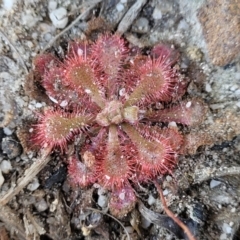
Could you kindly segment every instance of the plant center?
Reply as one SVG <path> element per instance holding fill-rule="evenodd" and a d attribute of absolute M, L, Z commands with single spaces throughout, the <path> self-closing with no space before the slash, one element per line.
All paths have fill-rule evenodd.
<path fill-rule="evenodd" d="M 133 106 L 127 107 L 124 108 L 122 103 L 121 102 L 116 100 L 111 100 L 113 101 L 108 102 L 105 106 L 100 113 L 97 114 L 96 118 L 96 122 L 101 126 L 108 126 L 111 124 L 115 124 L 117 125 L 125 121 L 132 123 L 136 122 L 138 119 L 138 115 L 139 109 L 137 106 Z"/>

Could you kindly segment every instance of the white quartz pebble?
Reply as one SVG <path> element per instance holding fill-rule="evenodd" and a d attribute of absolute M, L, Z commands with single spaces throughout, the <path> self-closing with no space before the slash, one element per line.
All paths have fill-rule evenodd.
<path fill-rule="evenodd" d="M 41 199 L 41 200 L 37 202 L 34 204 L 36 208 L 38 211 L 38 212 L 42 212 L 48 209 L 48 205 L 46 201 L 43 199 Z"/>
<path fill-rule="evenodd" d="M 154 204 L 156 201 L 156 199 L 150 194 L 148 199 L 148 203 L 150 206 Z"/>
<path fill-rule="evenodd" d="M 66 26 L 68 22 L 67 11 L 65 8 L 61 7 L 56 9 L 51 12 L 50 12 L 49 16 L 53 24 L 56 28 L 62 29 Z"/>
<path fill-rule="evenodd" d="M 11 128 L 5 127 L 3 129 L 5 135 L 10 136 L 8 135 L 12 135 L 13 131 L 14 130 L 9 129 Z"/>
<path fill-rule="evenodd" d="M 116 6 L 117 11 L 120 12 L 124 10 L 124 5 L 122 3 L 118 3 Z"/>
<path fill-rule="evenodd" d="M 108 200 L 106 195 L 100 195 L 98 198 L 98 205 L 102 208 L 106 208 L 108 203 Z"/>
<path fill-rule="evenodd" d="M 8 174 L 12 169 L 12 167 L 10 161 L 5 160 L 4 159 L 1 163 L 0 167 L 2 172 L 5 174 Z"/>
<path fill-rule="evenodd" d="M 57 7 L 57 2 L 56 1 L 52 1 L 50 0 L 48 3 L 48 9 L 50 12 L 56 9 Z"/>
<path fill-rule="evenodd" d="M 224 233 L 229 234 L 231 234 L 232 230 L 232 229 L 229 224 L 225 223 L 224 222 L 222 228 Z"/>
<path fill-rule="evenodd" d="M 214 180 L 211 180 L 210 184 L 210 188 L 213 188 L 221 184 L 221 182 L 213 179 Z"/>
<path fill-rule="evenodd" d="M 13 7 L 15 0 L 3 0 L 2 3 L 3 8 L 7 10 L 8 11 L 12 10 L 13 8 Z"/>
<path fill-rule="evenodd" d="M 162 13 L 160 9 L 161 8 L 156 7 L 155 8 L 152 15 L 153 19 L 157 20 L 162 18 Z"/>
<path fill-rule="evenodd" d="M 34 178 L 31 183 L 27 186 L 27 189 L 30 191 L 34 191 L 40 186 L 39 182 L 37 178 Z"/>

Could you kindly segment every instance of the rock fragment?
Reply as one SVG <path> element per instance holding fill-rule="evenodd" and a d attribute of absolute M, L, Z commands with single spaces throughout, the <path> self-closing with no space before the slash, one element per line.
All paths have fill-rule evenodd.
<path fill-rule="evenodd" d="M 200 22 L 202 26 L 203 33 L 206 41 L 209 57 L 212 63 L 219 66 L 224 66 L 231 62 L 240 55 L 240 6 L 239 1 L 231 0 L 207 0 L 207 3 L 201 7 L 198 13 L 198 17 Z"/>
<path fill-rule="evenodd" d="M 51 12 L 50 12 L 49 16 L 52 22 L 55 27 L 61 29 L 65 28 L 65 26 L 66 26 L 68 22 L 67 11 L 65 8 L 61 7 L 56 9 Z"/>
<path fill-rule="evenodd" d="M 4 174 L 8 174 L 12 169 L 12 165 L 11 165 L 10 161 L 7 160 L 3 160 L 0 165 L 0 169 Z"/>

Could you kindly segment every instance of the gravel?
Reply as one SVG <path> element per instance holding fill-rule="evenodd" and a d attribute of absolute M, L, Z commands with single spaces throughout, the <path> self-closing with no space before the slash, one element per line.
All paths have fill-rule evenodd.
<path fill-rule="evenodd" d="M 189 98 L 200 97 L 210 106 L 210 113 L 203 125 L 201 130 L 208 130 L 207 126 L 216 126 L 218 132 L 214 136 L 215 141 L 208 146 L 201 146 L 194 155 L 180 156 L 178 166 L 171 176 L 162 179 L 163 183 L 163 189 L 169 193 L 165 195 L 168 204 L 173 212 L 180 215 L 189 216 L 193 213 L 196 202 L 204 206 L 199 214 L 208 215 L 203 228 L 198 225 L 198 239 L 232 239 L 239 234 L 239 224 L 240 174 L 233 171 L 234 167 L 238 168 L 240 164 L 240 131 L 234 128 L 239 125 L 240 97 L 240 62 L 236 52 L 232 48 L 227 49 L 228 58 L 224 58 L 224 49 L 218 52 L 213 50 L 217 43 L 220 49 L 223 43 L 229 44 L 227 32 L 229 28 L 234 33 L 234 27 L 238 26 L 238 8 L 230 8 L 234 22 L 233 26 L 227 21 L 225 27 L 221 20 L 221 31 L 226 30 L 219 42 L 216 24 L 221 15 L 218 4 L 222 1 L 216 0 L 217 15 L 212 14 L 216 19 L 209 19 L 210 26 L 199 14 L 200 8 L 203 13 L 208 12 L 206 3 L 212 4 L 212 0 L 166 0 L 142 1 L 143 5 L 131 24 L 122 26 L 119 30 L 132 44 L 148 48 L 159 42 L 165 42 L 173 45 L 181 52 L 182 68 L 191 81 L 188 90 Z M 9 189 L 16 186 L 20 177 L 25 175 L 26 171 L 36 160 L 39 154 L 35 152 L 24 152 L 20 143 L 18 130 L 39 111 L 49 105 L 49 99 L 43 99 L 33 100 L 31 94 L 25 92 L 28 74 L 32 68 L 32 60 L 60 31 L 73 22 L 86 7 L 82 7 L 82 1 L 88 4 L 93 1 L 58 0 L 54 1 L 26 0 L 22 1 L 2 0 L 0 10 L 0 121 L 1 144 L 0 159 L 0 198 L 4 197 Z M 85 208 L 95 206 L 107 210 L 108 198 L 108 193 L 102 189 L 72 189 L 67 182 L 67 175 L 64 170 L 62 181 L 57 181 L 48 189 L 44 188 L 46 181 L 65 164 L 65 159 L 60 159 L 58 155 L 52 155 L 52 159 L 48 164 L 8 205 L 16 214 L 11 216 L 22 217 L 19 221 L 4 219 L 4 215 L 0 211 L 0 219 L 6 229 L 15 237 L 10 239 L 21 239 L 16 232 L 27 234 L 27 227 L 31 226 L 31 234 L 26 237 L 30 239 L 40 239 L 39 232 L 43 235 L 41 239 L 64 239 L 83 238 L 81 231 L 82 227 L 79 222 L 76 228 L 71 228 L 69 223 L 76 219 L 84 221 L 91 212 Z M 104 18 L 113 29 L 118 29 L 118 25 L 127 12 L 136 1 L 130 0 L 107 0 L 99 4 L 86 17 L 55 41 L 49 50 L 54 52 L 61 56 L 63 49 L 67 47 L 66 42 L 70 39 L 84 37 L 84 32 L 89 20 L 99 14 Z M 145 230 L 141 232 L 144 239 L 172 239 L 173 235 L 162 228 L 151 223 L 141 215 L 137 219 Z M 150 184 L 145 186 L 138 186 L 138 195 L 152 211 L 163 214 L 160 202 L 153 186 Z M 116 236 L 124 237 L 118 225 L 109 218 L 98 228 L 86 229 L 91 234 L 84 239 L 93 239 L 100 236 L 104 239 L 106 228 L 111 230 Z M 133 215 L 126 217 L 122 222 L 128 228 Z M 54 201 L 54 214 L 48 210 Z M 137 233 L 135 228 L 129 228 L 130 234 Z M 19 229 L 14 233 L 12 225 Z M 179 126 L 187 132 L 192 130 Z M 44 230 L 38 232 L 39 226 Z M 60 104 L 65 107 L 66 102 Z M 233 39 L 239 39 L 238 35 Z M 172 127 L 177 123 L 171 123 Z M 231 0 L 229 4 L 235 2 Z M 206 35 L 209 30 L 210 34 Z"/>

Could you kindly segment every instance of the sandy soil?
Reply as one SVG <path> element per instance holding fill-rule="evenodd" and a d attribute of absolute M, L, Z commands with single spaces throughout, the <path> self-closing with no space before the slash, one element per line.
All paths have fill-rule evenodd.
<path fill-rule="evenodd" d="M 135 1 L 131 0 L 93 0 L 89 1 L 73 0 L 61 0 L 43 1 L 33 0 L 13 1 L 1 0 L 0 5 L 0 138 L 1 142 L 0 161 L 0 239 L 129 239 L 174 239 L 181 237 L 187 239 L 180 228 L 165 215 L 154 184 L 139 186 L 137 194 L 143 202 L 138 204 L 135 209 L 119 222 L 108 215 L 107 207 L 101 208 L 98 203 L 100 196 L 105 196 L 104 200 L 108 202 L 107 193 L 96 185 L 88 189 L 71 189 L 66 181 L 67 177 L 66 163 L 56 153 L 46 157 L 44 152 L 25 151 L 21 130 L 26 121 L 34 118 L 35 112 L 49 104 L 40 94 L 33 99 L 27 88 L 32 66 L 32 59 L 38 54 L 47 50 L 54 51 L 60 55 L 70 39 L 85 38 L 91 20 L 96 17 L 101 17 L 109 29 L 120 34 L 132 44 L 142 48 L 150 48 L 160 42 L 173 44 L 181 54 L 181 70 L 190 79 L 187 94 L 190 98 L 197 96 L 204 100 L 209 108 L 207 117 L 200 127 L 193 129 L 185 129 L 194 140 L 189 148 L 185 150 L 186 155 L 179 156 L 179 163 L 172 176 L 165 176 L 162 184 L 166 200 L 170 209 L 181 217 L 195 234 L 197 239 L 235 239 L 240 239 L 240 217 L 239 213 L 240 185 L 240 87 L 239 34 L 240 24 L 239 19 L 240 11 L 239 4 L 234 1 L 172 0 Z M 97 29 L 103 28 L 104 24 L 101 22 L 97 24 Z M 211 15 L 208 10 L 209 5 L 213 11 Z"/>

